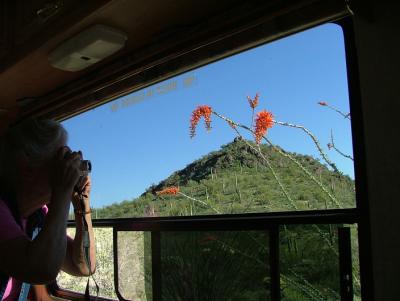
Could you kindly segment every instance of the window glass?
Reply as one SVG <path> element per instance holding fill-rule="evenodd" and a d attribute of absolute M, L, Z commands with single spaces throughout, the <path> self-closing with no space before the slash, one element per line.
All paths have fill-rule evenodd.
<path fill-rule="evenodd" d="M 354 296 L 354 300 L 359 301 L 361 300 L 361 287 L 360 270 L 359 253 L 358 232 L 358 226 L 356 225 L 349 225 L 351 232 L 351 240 L 352 256 L 353 284 Z"/>
<path fill-rule="evenodd" d="M 341 300 L 340 291 L 340 265 L 339 261 L 341 256 L 339 246 L 339 228 L 347 226 L 350 230 L 350 241 L 352 257 L 352 281 L 354 296 L 354 300 L 361 300 L 360 287 L 360 275 L 358 259 L 359 255 L 358 251 L 357 228 L 353 225 L 338 225 L 328 224 L 314 225 L 284 225 L 280 227 L 280 270 L 281 292 L 281 300 L 285 301 L 294 300 L 298 301 L 307 300 Z"/>
<path fill-rule="evenodd" d="M 118 231 L 117 238 L 118 242 L 118 246 L 117 250 L 118 254 L 118 290 L 122 297 L 127 300 L 148 301 L 152 301 L 152 264 L 151 233 L 149 232 L 123 231 Z"/>
<path fill-rule="evenodd" d="M 262 231 L 161 231 L 159 235 L 160 242 L 153 244 L 151 232 L 135 231 L 117 231 L 117 254 L 118 292 L 124 300 L 153 301 L 153 267 L 160 267 L 160 274 L 155 275 L 161 282 L 159 293 L 163 300 L 199 300 L 206 295 L 211 300 L 220 300 L 219 295 L 231 300 L 271 300 L 271 279 L 269 229 Z M 279 231 L 279 257 L 280 291 L 282 300 L 340 300 L 340 285 L 339 260 L 341 256 L 339 246 L 339 228 L 348 227 L 352 233 L 350 239 L 352 254 L 352 273 L 354 300 L 360 300 L 360 276 L 358 258 L 357 228 L 353 225 L 313 224 L 311 225 L 281 225 Z M 100 288 L 99 296 L 114 299 L 118 299 L 114 290 L 113 238 L 111 229 L 96 229 L 97 241 L 97 267 L 95 278 Z M 73 277 L 61 272 L 57 280 L 60 287 L 75 292 L 84 293 L 87 277 Z M 96 296 L 95 286 L 91 282 L 91 295 Z M 159 258 L 153 258 L 152 254 L 159 254 Z"/>
<path fill-rule="evenodd" d="M 326 24 L 244 52 L 161 82 L 67 120 L 63 124 L 69 133 L 69 146 L 75 150 L 81 150 L 86 158 L 92 161 L 92 204 L 95 218 L 171 216 L 282 211 L 347 208 L 355 207 L 355 190 L 348 92 L 343 34 L 341 28 L 334 24 Z"/>
<path fill-rule="evenodd" d="M 114 284 L 114 269 L 113 246 L 113 233 L 112 228 L 94 228 L 94 234 L 96 238 L 96 271 L 93 277 L 99 286 L 99 297 L 103 297 L 116 300 L 118 299 L 115 293 Z M 80 277 L 72 276 L 64 272 L 60 272 L 57 278 L 57 284 L 62 289 L 85 294 L 88 277 Z M 96 296 L 96 286 L 91 277 L 90 279 L 90 293 L 92 296 Z M 67 234 L 73 238 L 75 235 L 75 228 L 68 228 Z"/>
<path fill-rule="evenodd" d="M 281 227 L 280 236 L 280 266 L 281 300 L 340 300 L 339 252 L 338 245 L 337 227 L 334 225 L 304 225 L 286 226 Z"/>
<path fill-rule="evenodd" d="M 270 300 L 270 279 L 268 237 L 267 232 L 247 231 L 228 231 L 202 232 L 161 232 L 161 284 L 162 300 L 168 301 L 183 300 L 203 300 L 205 296 L 209 300 L 236 300 L 240 301 L 263 300 Z"/>

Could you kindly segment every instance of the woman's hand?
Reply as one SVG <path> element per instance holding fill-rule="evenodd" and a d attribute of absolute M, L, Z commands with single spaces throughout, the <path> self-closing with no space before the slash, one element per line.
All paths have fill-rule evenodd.
<path fill-rule="evenodd" d="M 81 174 L 80 167 L 82 156 L 80 152 L 73 152 L 67 147 L 62 147 L 59 151 L 57 157 L 53 175 L 51 185 L 53 194 L 59 194 L 57 193 L 72 195 L 73 190 L 75 186 L 78 182 L 80 178 Z"/>
<path fill-rule="evenodd" d="M 82 205 L 80 201 L 78 193 L 76 192 L 73 193 L 72 202 L 75 209 L 85 211 L 90 209 L 89 201 L 90 197 L 91 187 L 91 179 L 89 175 L 85 177 L 84 177 L 82 181 L 78 184 L 84 201 L 84 208 L 82 208 Z"/>

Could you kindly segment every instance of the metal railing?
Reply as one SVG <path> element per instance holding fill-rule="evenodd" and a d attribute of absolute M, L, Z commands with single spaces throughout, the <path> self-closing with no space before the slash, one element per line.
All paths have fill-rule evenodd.
<path fill-rule="evenodd" d="M 162 296 L 161 269 L 161 236 L 164 231 L 245 231 L 257 230 L 267 231 L 269 238 L 269 244 L 270 290 L 271 300 L 276 301 L 280 300 L 280 289 L 279 227 L 284 225 L 339 224 L 356 224 L 360 221 L 357 209 L 342 209 L 338 210 L 327 210 L 269 213 L 258 213 L 246 214 L 173 217 L 130 218 L 110 219 L 94 219 L 93 228 L 112 228 L 113 234 L 114 280 L 115 292 L 120 300 L 126 300 L 119 291 L 118 266 L 118 231 L 142 231 L 151 233 L 152 287 L 152 301 L 160 301 Z M 342 228 L 339 232 L 339 259 L 341 290 L 341 300 L 353 300 L 353 292 L 350 272 L 352 268 L 349 232 Z M 60 289 L 55 282 L 51 287 L 52 293 L 56 296 L 74 300 L 82 300 L 84 295 Z M 68 227 L 74 227 L 74 221 L 68 221 Z M 109 300 L 99 296 L 98 300 Z"/>

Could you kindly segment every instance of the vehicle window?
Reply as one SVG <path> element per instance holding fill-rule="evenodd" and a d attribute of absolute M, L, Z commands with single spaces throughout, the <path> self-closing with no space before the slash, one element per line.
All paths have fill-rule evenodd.
<path fill-rule="evenodd" d="M 69 133 L 71 149 L 82 150 L 86 159 L 92 160 L 93 172 L 92 204 L 95 218 L 109 218 L 155 216 L 171 216 L 320 209 L 350 208 L 355 206 L 354 177 L 348 91 L 346 75 L 345 51 L 341 27 L 334 24 L 326 24 L 250 50 L 169 79 L 62 122 Z M 224 120 L 225 116 L 236 123 L 232 124 Z"/>
<path fill-rule="evenodd" d="M 351 124 L 343 32 L 337 24 L 325 24 L 271 43 L 263 45 L 158 83 L 64 121 L 63 125 L 69 133 L 69 144 L 72 149 L 81 151 L 92 163 L 92 194 L 93 218 L 184 216 L 356 208 Z M 243 300 L 268 299 L 270 277 L 268 235 L 257 231 L 209 232 L 172 232 L 161 232 L 161 284 L 171 290 L 162 290 L 164 300 L 180 294 L 185 300 L 185 284 L 189 290 L 205 290 Z M 280 226 L 281 300 L 338 300 L 340 292 L 338 276 L 337 229 L 340 225 Z M 124 299 L 152 300 L 152 260 L 149 248 L 150 234 L 146 232 L 123 232 L 118 233 L 118 289 Z M 206 265 L 216 269 L 221 268 L 222 259 L 236 262 L 226 274 L 221 273 L 202 274 L 192 272 Z M 247 283 L 247 291 L 238 286 L 223 287 L 223 282 L 210 282 L 210 274 L 230 278 L 229 283 Z M 80 287 L 60 276 L 59 283 L 61 287 L 83 292 Z M 113 265 L 104 269 L 104 283 L 113 283 Z M 355 294 L 359 296 L 359 273 L 356 267 L 354 272 Z M 200 277 L 183 284 L 185 270 Z M 353 246 L 354 259 L 358 258 L 357 246 Z M 112 232 L 108 232 L 105 240 L 112 241 Z M 323 269 L 321 265 L 326 258 L 330 258 Z M 116 299 L 115 295 L 105 293 L 107 297 Z M 356 242 L 356 235 L 352 235 L 352 243 Z M 234 271 L 240 267 L 241 275 Z"/>

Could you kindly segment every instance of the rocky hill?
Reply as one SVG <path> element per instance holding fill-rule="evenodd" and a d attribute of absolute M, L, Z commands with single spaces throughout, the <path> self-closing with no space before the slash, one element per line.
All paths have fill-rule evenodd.
<path fill-rule="evenodd" d="M 288 153 L 279 148 L 284 154 L 290 155 L 291 159 L 269 146 L 261 145 L 261 156 L 254 143 L 236 138 L 233 142 L 222 146 L 220 150 L 212 152 L 189 164 L 183 169 L 175 172 L 164 180 L 151 186 L 138 198 L 117 203 L 98 210 L 98 217 L 112 218 L 117 217 L 192 215 L 200 214 L 260 212 L 336 208 L 347 208 L 355 206 L 354 181 L 347 176 L 332 171 L 313 157 L 294 153 Z M 182 194 L 172 195 L 156 195 L 159 191 L 172 186 L 178 187 Z M 309 176 L 293 161 L 295 160 L 309 172 Z M 287 193 L 283 193 L 282 186 Z"/>

